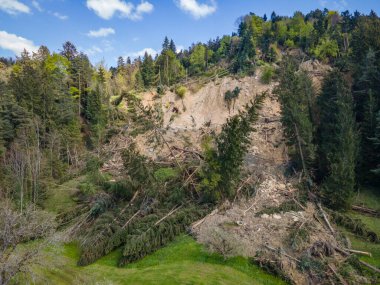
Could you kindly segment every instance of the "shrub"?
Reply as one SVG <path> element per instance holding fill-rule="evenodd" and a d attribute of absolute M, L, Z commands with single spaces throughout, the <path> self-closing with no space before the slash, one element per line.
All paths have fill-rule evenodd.
<path fill-rule="evenodd" d="M 210 229 L 210 231 L 208 235 L 207 234 L 208 239 L 206 242 L 206 246 L 208 250 L 212 253 L 217 253 L 222 255 L 225 261 L 228 257 L 232 257 L 238 255 L 239 251 L 239 244 L 235 237 L 230 233 L 221 229 Z"/>
<path fill-rule="evenodd" d="M 169 167 L 167 168 L 161 168 L 155 171 L 154 174 L 155 179 L 160 182 L 165 182 L 175 178 L 179 175 L 178 174 L 177 170 Z"/>
<path fill-rule="evenodd" d="M 263 71 L 260 79 L 263 84 L 270 84 L 272 80 L 274 73 L 274 68 L 270 66 L 265 66 L 263 69 Z"/>
<path fill-rule="evenodd" d="M 133 187 L 130 182 L 125 180 L 120 180 L 122 181 L 111 182 L 107 182 L 105 186 L 106 190 L 115 197 L 119 199 L 123 199 L 130 200 L 133 196 Z"/>
<path fill-rule="evenodd" d="M 184 86 L 180 86 L 176 88 L 175 91 L 176 95 L 182 99 L 184 98 L 187 91 L 187 88 Z"/>
<path fill-rule="evenodd" d="M 165 86 L 163 85 L 158 85 L 157 87 L 157 91 L 158 95 L 164 95 L 164 94 L 166 90 Z"/>

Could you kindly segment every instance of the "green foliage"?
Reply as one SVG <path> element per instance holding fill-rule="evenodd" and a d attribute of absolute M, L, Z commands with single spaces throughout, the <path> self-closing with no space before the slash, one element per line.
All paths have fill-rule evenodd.
<path fill-rule="evenodd" d="M 301 251 L 305 249 L 305 244 L 307 247 L 310 240 L 310 233 L 313 229 L 311 227 L 308 223 L 297 222 L 293 224 L 288 237 L 288 242 L 291 248 L 296 251 Z"/>
<path fill-rule="evenodd" d="M 326 77 L 324 82 L 321 95 L 318 99 L 319 107 L 321 111 L 320 117 L 319 138 L 319 169 L 323 182 L 321 188 L 321 192 L 324 197 L 326 203 L 331 207 L 339 209 L 345 209 L 349 208 L 353 194 L 355 182 L 355 169 L 357 154 L 357 144 L 358 138 L 354 121 L 352 97 L 349 88 L 342 75 L 338 71 L 334 71 Z"/>
<path fill-rule="evenodd" d="M 185 76 L 185 71 L 183 66 L 177 58 L 175 54 L 172 50 L 168 49 L 163 51 L 156 61 L 156 69 L 158 69 L 159 83 L 169 86 Z"/>
<path fill-rule="evenodd" d="M 104 185 L 107 192 L 109 193 L 117 199 L 124 199 L 128 201 L 133 197 L 133 184 L 132 186 L 129 180 L 122 180 L 120 181 L 112 182 L 108 182 Z"/>
<path fill-rule="evenodd" d="M 307 168 L 304 171 L 310 171 L 315 161 L 315 155 L 316 149 L 314 141 L 314 130 L 315 126 L 313 125 L 315 109 L 315 93 L 312 82 L 308 75 L 304 72 L 298 70 L 298 63 L 292 58 L 285 58 L 282 63 L 279 72 L 279 85 L 275 88 L 274 92 L 279 98 L 282 108 L 282 116 L 281 120 L 285 130 L 285 136 L 287 140 L 287 144 L 290 146 L 289 153 L 297 169 Z"/>
<path fill-rule="evenodd" d="M 157 93 L 160 95 L 164 95 L 166 91 L 166 89 L 164 85 L 158 85 L 157 88 Z"/>
<path fill-rule="evenodd" d="M 161 182 L 166 182 L 170 180 L 175 179 L 179 174 L 177 170 L 169 167 L 165 168 L 160 168 L 154 172 L 154 176 L 157 181 L 163 183 Z"/>
<path fill-rule="evenodd" d="M 198 74 L 204 71 L 205 71 L 206 65 L 206 55 L 207 51 L 205 46 L 201 44 L 197 44 L 193 49 L 191 53 L 189 58 L 190 66 L 190 70 L 191 74 Z"/>
<path fill-rule="evenodd" d="M 187 88 L 184 86 L 178 86 L 175 90 L 176 95 L 180 98 L 182 99 L 184 98 L 187 91 Z"/>
<path fill-rule="evenodd" d="M 120 266 L 136 261 L 142 258 L 165 245 L 174 240 L 175 237 L 184 232 L 191 223 L 202 217 L 202 210 L 197 207 L 189 206 L 187 208 L 179 210 L 174 214 L 158 224 L 154 224 L 141 234 L 136 234 L 132 236 L 129 236 L 123 250 L 123 255 L 119 263 Z"/>
<path fill-rule="evenodd" d="M 337 42 L 333 40 L 327 38 L 323 38 L 319 40 L 318 44 L 315 48 L 314 51 L 314 55 L 319 59 L 323 61 L 326 61 L 337 57 L 339 52 L 339 48 Z"/>
<path fill-rule="evenodd" d="M 147 88 L 151 87 L 155 82 L 156 78 L 155 71 L 154 61 L 151 55 L 148 55 L 146 52 L 141 66 L 141 73 L 144 86 Z"/>
<path fill-rule="evenodd" d="M 239 87 L 235 87 L 235 89 L 231 91 L 230 90 L 226 91 L 224 98 L 224 99 L 227 103 L 229 111 L 231 107 L 232 102 L 233 103 L 233 107 L 234 109 L 235 102 L 239 95 L 241 90 Z"/>
<path fill-rule="evenodd" d="M 353 218 L 345 214 L 337 212 L 331 212 L 331 215 L 335 223 L 345 228 L 350 231 L 356 235 L 361 237 L 368 241 L 375 243 L 380 243 L 380 241 L 379 237 L 375 232 L 368 228 L 366 224 L 362 222 L 362 220 L 357 218 Z"/>
<path fill-rule="evenodd" d="M 260 79 L 262 83 L 266 84 L 270 84 L 274 75 L 274 71 L 275 71 L 273 67 L 271 66 L 265 66 L 262 71 L 262 74 Z"/>
<path fill-rule="evenodd" d="M 269 214 L 269 215 L 277 213 L 284 213 L 292 211 L 298 212 L 296 211 L 301 211 L 302 209 L 298 204 L 291 200 L 284 202 L 277 207 L 271 207 L 265 208 L 256 214 L 256 216 L 260 216 L 263 214 Z"/>
<path fill-rule="evenodd" d="M 376 163 L 376 168 L 372 169 L 371 171 L 377 175 L 380 175 L 380 110 L 377 115 L 377 122 L 374 138 L 371 138 L 371 142 L 372 140 L 374 150 L 376 151 L 374 155 Z"/>
<path fill-rule="evenodd" d="M 205 194 L 205 198 L 214 201 L 225 198 L 232 198 L 235 194 L 234 189 L 236 183 L 240 178 L 240 173 L 244 158 L 250 141 L 249 136 L 253 129 L 252 125 L 258 118 L 258 112 L 261 108 L 266 93 L 257 96 L 251 104 L 247 105 L 244 111 L 228 119 L 226 124 L 223 125 L 222 130 L 216 140 L 216 148 L 213 149 L 206 145 L 206 164 L 201 173 L 201 191 Z"/>

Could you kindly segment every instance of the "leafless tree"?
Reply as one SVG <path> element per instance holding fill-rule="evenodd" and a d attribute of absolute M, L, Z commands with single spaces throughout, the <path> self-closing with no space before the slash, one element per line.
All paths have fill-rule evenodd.
<path fill-rule="evenodd" d="M 16 277 L 20 274 L 27 275 L 31 273 L 31 267 L 37 264 L 40 264 L 42 251 L 47 244 L 42 239 L 46 241 L 48 237 L 52 235 L 56 226 L 54 220 L 53 216 L 43 211 L 35 210 L 31 207 L 27 207 L 22 213 L 13 209 L 10 199 L 0 203 L 0 285 L 7 285 Z M 29 241 L 41 239 L 41 241 L 30 243 Z"/>
<path fill-rule="evenodd" d="M 221 254 L 225 261 L 229 257 L 237 255 L 239 250 L 239 244 L 232 234 L 222 229 L 218 228 L 210 228 L 207 234 L 206 247 L 210 252 L 217 253 Z"/>

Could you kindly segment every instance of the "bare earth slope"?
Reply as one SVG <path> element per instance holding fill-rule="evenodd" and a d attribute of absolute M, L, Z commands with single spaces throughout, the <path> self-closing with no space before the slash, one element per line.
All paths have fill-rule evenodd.
<path fill-rule="evenodd" d="M 321 242 L 335 246 L 339 244 L 323 222 L 315 218 L 316 212 L 314 205 L 309 204 L 300 211 L 289 211 L 285 213 L 267 214 L 259 214 L 264 209 L 270 207 L 277 207 L 285 201 L 292 200 L 296 193 L 293 181 L 285 177 L 284 172 L 285 167 L 288 162 L 287 150 L 283 137 L 283 129 L 280 121 L 281 115 L 280 104 L 272 94 L 274 85 L 265 85 L 259 82 L 259 73 L 257 77 L 247 77 L 239 79 L 229 77 L 219 78 L 208 83 L 195 93 L 187 92 L 183 100 L 179 99 L 173 92 L 168 92 L 160 98 L 152 91 L 141 95 L 144 105 L 159 104 L 162 108 L 164 125 L 163 127 L 166 146 L 156 147 L 154 142 L 149 142 L 145 135 L 140 135 L 134 139 L 122 134 L 111 142 L 112 149 L 117 150 L 125 148 L 131 140 L 135 141 L 142 153 L 156 160 L 170 160 L 173 153 L 179 149 L 200 152 L 201 139 L 205 134 L 213 132 L 218 133 L 228 117 L 236 114 L 259 93 L 268 91 L 268 95 L 265 101 L 258 121 L 255 126 L 256 131 L 251 135 L 251 146 L 245 160 L 245 169 L 250 175 L 247 184 L 255 185 L 256 190 L 254 196 L 248 199 L 238 199 L 222 209 L 218 209 L 194 226 L 193 231 L 199 242 L 208 244 L 213 235 L 211 231 L 220 230 L 225 232 L 239 244 L 237 254 L 252 257 L 260 253 L 267 259 L 279 264 L 284 275 L 296 284 L 317 284 L 321 281 L 314 276 L 308 276 L 297 269 L 297 263 L 306 250 Z M 104 170 L 116 173 L 122 164 L 119 152 L 113 151 L 109 161 L 104 165 Z M 313 229 L 308 237 L 297 246 L 291 244 L 290 236 L 295 230 L 300 230 L 304 228 Z M 229 110 L 224 98 L 225 92 L 236 87 L 242 88 L 239 97 Z M 338 261 L 338 254 L 334 253 Z M 173 148 L 169 151 L 168 145 Z"/>

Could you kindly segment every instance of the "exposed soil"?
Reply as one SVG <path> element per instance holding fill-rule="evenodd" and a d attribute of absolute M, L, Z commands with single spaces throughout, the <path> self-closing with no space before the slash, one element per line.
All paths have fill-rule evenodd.
<path fill-rule="evenodd" d="M 231 204 L 224 205 L 223 210 L 215 211 L 194 227 L 193 232 L 199 242 L 207 244 L 211 236 L 210 231 L 218 229 L 228 232 L 231 237 L 239 243 L 239 255 L 254 257 L 260 252 L 269 259 L 280 263 L 282 273 L 295 284 L 313 284 L 312 278 L 298 270 L 295 259 L 299 259 L 301 255 L 317 241 L 337 246 L 336 238 L 332 235 L 324 223 L 315 218 L 316 210 L 314 204 L 308 203 L 304 210 L 273 214 L 257 214 L 267 207 L 277 207 L 285 201 L 292 200 L 297 192 L 294 186 L 297 182 L 297 178 L 288 178 L 283 174 L 288 162 L 287 149 L 283 136 L 283 129 L 280 121 L 281 115 L 280 105 L 276 98 L 271 93 L 275 84 L 267 85 L 260 83 L 259 74 L 255 77 L 248 77 L 237 79 L 230 77 L 219 78 L 208 83 L 195 93 L 187 92 L 183 100 L 170 91 L 160 98 L 153 92 L 147 92 L 141 95 L 144 105 L 161 104 L 164 124 L 162 129 L 162 133 L 167 143 L 159 146 L 146 135 L 140 135 L 135 138 L 131 138 L 126 131 L 115 137 L 103 151 L 111 159 L 104 165 L 103 170 L 118 175 L 122 165 L 120 151 L 132 141 L 136 142 L 141 153 L 157 161 L 169 161 L 174 159 L 170 154 L 181 155 L 174 150 L 170 151 L 167 145 L 183 149 L 201 152 L 201 142 L 204 135 L 213 132 L 218 133 L 228 118 L 236 114 L 259 93 L 268 91 L 259 119 L 255 126 L 256 131 L 251 134 L 252 143 L 245 160 L 245 170 L 252 177 L 247 184 L 257 185 L 254 197 L 248 199 L 239 199 Z M 297 227 L 302 228 L 305 224 L 310 228 L 309 237 L 299 248 L 295 249 L 290 246 L 289 236 Z M 225 92 L 236 87 L 241 88 L 241 92 L 237 100 L 229 109 L 224 99 Z M 305 62 L 303 68 L 312 74 L 316 72 L 322 76 L 328 70 L 323 66 L 314 62 Z M 280 253 L 281 250 L 293 258 Z M 334 253 L 338 261 L 340 255 Z M 315 84 L 319 84 L 318 78 Z"/>

